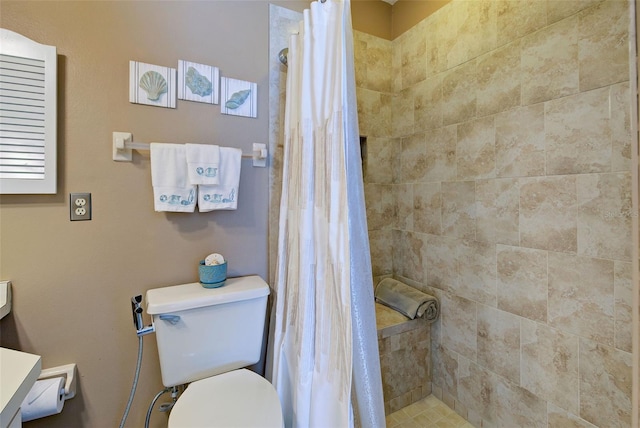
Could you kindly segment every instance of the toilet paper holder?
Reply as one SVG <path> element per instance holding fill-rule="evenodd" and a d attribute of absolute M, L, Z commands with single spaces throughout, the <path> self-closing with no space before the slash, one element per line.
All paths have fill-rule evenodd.
<path fill-rule="evenodd" d="M 76 363 L 64 365 L 42 370 L 38 380 L 48 379 L 58 377 L 65 377 L 64 390 L 64 399 L 65 401 L 74 397 L 76 393 Z"/>

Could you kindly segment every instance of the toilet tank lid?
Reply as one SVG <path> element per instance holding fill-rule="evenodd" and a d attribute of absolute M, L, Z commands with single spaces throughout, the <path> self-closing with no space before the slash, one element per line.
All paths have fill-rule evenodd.
<path fill-rule="evenodd" d="M 147 311 L 150 315 L 168 313 L 227 303 L 252 299 L 267 296 L 270 292 L 269 287 L 263 279 L 256 275 L 242 277 L 228 278 L 224 286 L 217 288 L 205 288 L 198 282 L 148 290 L 146 294 Z"/>

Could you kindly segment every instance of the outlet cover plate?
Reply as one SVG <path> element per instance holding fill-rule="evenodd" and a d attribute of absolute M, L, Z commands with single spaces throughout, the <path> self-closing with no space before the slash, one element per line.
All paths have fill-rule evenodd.
<path fill-rule="evenodd" d="M 91 202 L 91 193 L 70 193 L 70 221 L 80 221 L 91 220 L 92 215 Z"/>

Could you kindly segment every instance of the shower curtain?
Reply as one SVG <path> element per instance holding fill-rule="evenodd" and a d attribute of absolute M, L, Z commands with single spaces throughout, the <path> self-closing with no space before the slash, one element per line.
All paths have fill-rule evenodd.
<path fill-rule="evenodd" d="M 366 222 L 356 104 L 350 0 L 328 0 L 324 3 L 313 2 L 300 23 L 298 33 L 290 37 L 285 114 L 285 140 L 274 307 L 267 372 L 281 399 L 286 427 L 383 427 L 385 423 L 376 330 L 370 256 Z"/>

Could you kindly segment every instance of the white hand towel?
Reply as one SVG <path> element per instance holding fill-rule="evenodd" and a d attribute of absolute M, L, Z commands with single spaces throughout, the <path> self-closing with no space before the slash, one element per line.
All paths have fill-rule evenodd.
<path fill-rule="evenodd" d="M 187 171 L 186 153 L 185 144 L 166 144 L 150 143 L 150 152 L 152 183 L 154 194 L 154 205 L 155 211 L 184 212 L 194 212 L 196 201 L 197 188 L 189 182 Z"/>
<path fill-rule="evenodd" d="M 219 184 L 219 147 L 216 145 L 194 144 L 186 144 L 186 154 L 188 173 L 191 184 L 204 184 L 208 185 Z"/>
<path fill-rule="evenodd" d="M 240 177 L 242 151 L 236 148 L 220 147 L 220 166 L 219 170 L 220 182 L 218 185 L 199 185 L 198 190 L 198 206 L 200 212 L 206 212 L 214 210 L 233 210 L 237 209 L 238 190 Z"/>

